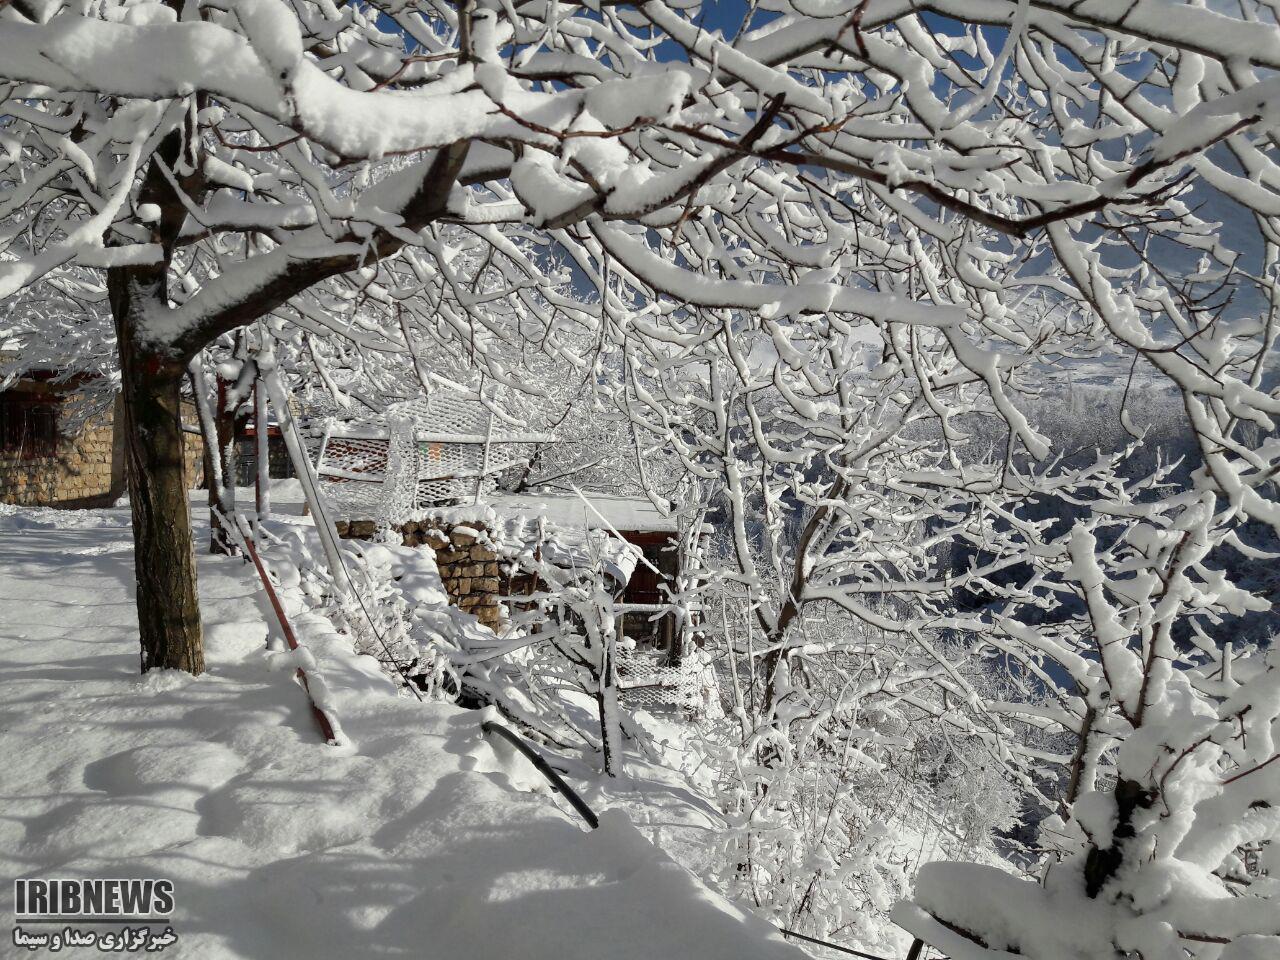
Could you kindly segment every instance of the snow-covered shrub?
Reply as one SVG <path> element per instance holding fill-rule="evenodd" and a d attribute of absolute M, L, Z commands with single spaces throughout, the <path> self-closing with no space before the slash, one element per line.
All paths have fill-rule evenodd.
<path fill-rule="evenodd" d="M 733 723 L 701 724 L 690 748 L 700 767 L 714 772 L 713 794 L 730 823 L 722 837 L 717 882 L 722 888 L 763 908 L 785 927 L 839 942 L 851 941 L 890 956 L 905 946 L 903 933 L 887 920 L 894 902 L 910 894 L 920 864 L 941 857 L 969 858 L 984 863 L 998 862 L 995 835 L 1016 820 L 1019 793 L 1003 762 L 975 730 L 965 730 L 926 670 L 889 667 L 905 650 L 867 635 L 858 651 L 847 641 L 860 627 L 845 614 L 829 608 L 810 614 L 805 637 L 814 646 L 841 636 L 841 650 L 807 656 L 787 680 L 786 707 L 772 723 L 758 713 L 760 692 L 747 659 L 726 655 Z M 704 624 L 716 645 L 729 638 L 740 649 L 732 621 Z"/>
<path fill-rule="evenodd" d="M 537 719 L 535 726 L 555 732 L 554 742 L 577 741 L 598 754 L 602 772 L 612 776 L 623 772 L 623 735 L 637 742 L 645 737 L 642 730 L 629 722 L 619 707 L 619 653 L 629 642 L 620 635 L 620 593 L 640 556 L 640 550 L 599 530 L 569 532 L 538 523 L 536 539 L 506 552 L 507 567 L 530 587 L 509 609 L 510 620 L 499 643 L 507 677 Z"/>
<path fill-rule="evenodd" d="M 395 580 L 396 557 L 384 546 L 344 540 L 340 546 L 344 574 L 354 588 L 349 594 L 337 585 L 313 525 L 263 520 L 256 527 L 257 546 L 270 574 L 283 591 L 288 591 L 309 612 L 327 618 L 338 632 L 348 637 L 354 653 L 375 658 L 387 676 L 403 686 L 403 671 L 419 650 L 411 629 L 410 596 Z M 435 568 L 428 551 L 424 557 Z"/>
<path fill-rule="evenodd" d="M 1061 674 L 1057 706 L 1035 711 L 1075 735 L 1073 755 L 1057 759 L 1069 773 L 1060 813 L 1041 824 L 1041 842 L 1055 851 L 1038 883 L 997 880 L 975 867 L 927 866 L 914 902 L 894 914 L 903 924 L 945 950 L 959 937 L 994 951 L 1013 950 L 1032 957 L 1160 956 L 1253 957 L 1280 950 L 1280 884 L 1274 876 L 1279 815 L 1280 656 L 1276 650 L 1222 636 L 1222 618 L 1263 604 L 1231 583 L 1209 560 L 1219 542 L 1241 547 L 1212 493 L 1201 490 L 1154 503 L 1096 504 L 1092 521 L 1080 523 L 1042 551 L 1042 560 L 1062 578 L 1040 583 L 1061 616 L 1037 626 L 998 619 L 990 641 L 1027 665 Z M 1087 935 L 1064 937 L 1087 917 Z M 1032 712 L 1032 704 L 1006 704 L 1006 710 Z"/>

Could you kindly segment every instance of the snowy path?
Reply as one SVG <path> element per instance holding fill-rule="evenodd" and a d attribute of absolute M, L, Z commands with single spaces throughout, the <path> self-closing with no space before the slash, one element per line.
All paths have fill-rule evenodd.
<path fill-rule="evenodd" d="M 210 670 L 197 680 L 172 675 L 139 681 L 131 591 L 132 557 L 126 511 L 5 511 L 0 517 L 0 875 L 10 916 L 10 879 L 20 876 L 163 876 L 176 880 L 175 931 L 181 939 L 165 956 L 208 958 L 593 958 L 800 958 L 764 921 L 732 908 L 655 848 L 621 815 L 606 813 L 600 830 L 587 834 L 547 796 L 517 790 L 499 757 L 479 739 L 477 713 L 377 696 L 363 698 L 340 719 L 359 747 L 348 754 L 320 744 L 302 692 L 264 650 L 265 627 L 248 569 L 236 561 L 202 557 L 201 576 Z M 32 956 L 15 948 L 6 928 L 0 954 Z"/>

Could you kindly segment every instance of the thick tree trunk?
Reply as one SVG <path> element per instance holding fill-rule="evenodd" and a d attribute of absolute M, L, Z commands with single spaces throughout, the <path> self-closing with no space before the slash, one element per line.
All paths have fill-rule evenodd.
<path fill-rule="evenodd" d="M 124 442 L 135 546 L 136 595 L 143 673 L 156 668 L 180 669 L 197 675 L 204 670 L 202 631 L 197 594 L 194 549 L 188 506 L 180 409 L 180 385 L 187 368 L 178 358 L 150 349 L 138 336 L 140 305 L 158 299 L 157 291 L 125 269 L 109 270 L 108 286 L 116 326 L 122 376 L 122 405 L 125 423 Z"/>

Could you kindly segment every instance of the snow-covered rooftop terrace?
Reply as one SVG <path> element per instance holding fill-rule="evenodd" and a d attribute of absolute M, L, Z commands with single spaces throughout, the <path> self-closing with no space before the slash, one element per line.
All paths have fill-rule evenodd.
<path fill-rule="evenodd" d="M 502 494 L 490 496 L 484 502 L 499 515 L 515 515 L 544 518 L 550 523 L 565 527 L 592 529 L 612 529 L 617 531 L 674 532 L 677 528 L 674 518 L 663 516 L 648 499 L 585 491 L 581 497 L 571 492 L 565 493 Z"/>

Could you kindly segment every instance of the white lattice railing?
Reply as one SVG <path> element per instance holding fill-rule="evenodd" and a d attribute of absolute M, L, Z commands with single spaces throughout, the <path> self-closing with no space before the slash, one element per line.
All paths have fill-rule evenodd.
<path fill-rule="evenodd" d="M 692 714 L 705 714 L 712 703 L 719 706 L 719 686 L 714 670 L 699 658 L 690 658 L 677 665 L 663 664 L 664 655 L 625 650 L 618 654 L 619 688 L 622 700 L 629 706 L 676 708 Z"/>
<path fill-rule="evenodd" d="M 527 463 L 537 444 L 552 439 L 549 435 L 516 432 L 495 428 L 491 412 L 478 401 L 439 394 L 391 406 L 383 415 L 358 423 L 334 424 L 324 440 L 317 468 L 326 495 L 339 510 L 366 512 L 370 517 L 391 518 L 433 505 L 480 496 L 495 490 L 498 475 Z"/>

